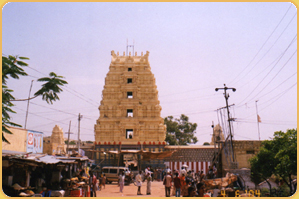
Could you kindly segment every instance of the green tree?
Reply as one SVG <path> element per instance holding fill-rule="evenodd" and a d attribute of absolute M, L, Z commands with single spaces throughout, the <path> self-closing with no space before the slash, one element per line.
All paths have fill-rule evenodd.
<path fill-rule="evenodd" d="M 51 105 L 54 101 L 59 100 L 58 93 L 62 92 L 61 86 L 62 86 L 68 83 L 63 80 L 63 76 L 57 76 L 55 73 L 51 72 L 48 77 L 44 77 L 36 80 L 40 82 L 46 82 L 42 85 L 41 89 L 36 92 L 32 98 L 28 99 L 16 99 L 13 95 L 13 90 L 9 89 L 7 85 L 7 80 L 10 78 L 17 79 L 21 78 L 18 76 L 26 76 L 28 75 L 23 68 L 29 65 L 21 60 L 28 60 L 28 57 L 22 57 L 14 56 L 8 55 L 10 56 L 2 56 L 2 141 L 9 143 L 9 141 L 5 138 L 4 133 L 12 134 L 7 127 L 14 126 L 21 127 L 21 125 L 11 122 L 11 118 L 10 114 L 17 113 L 11 108 L 14 106 L 13 101 L 24 101 L 33 99 L 39 96 L 43 96 L 41 98 Z"/>
<path fill-rule="evenodd" d="M 70 141 L 69 144 L 72 145 L 76 145 L 76 142 L 74 141 Z M 68 141 L 66 139 L 65 144 L 68 144 Z"/>
<path fill-rule="evenodd" d="M 208 142 L 204 142 L 203 145 L 210 145 L 210 143 Z"/>
<path fill-rule="evenodd" d="M 268 180 L 271 176 L 273 174 L 274 168 L 276 163 L 274 158 L 275 154 L 270 150 L 266 148 L 262 147 L 261 146 L 259 153 L 255 156 L 253 157 L 249 160 L 251 165 L 251 179 L 255 184 L 256 185 L 260 183 L 261 181 L 265 180 L 267 183 L 269 187 L 270 193 L 270 195 L 272 195 L 271 190 L 271 185 L 269 181 Z M 265 142 L 271 142 L 269 141 L 264 141 L 263 144 L 267 143 Z"/>
<path fill-rule="evenodd" d="M 190 143 L 197 143 L 197 138 L 194 134 L 196 133 L 197 124 L 189 122 L 189 118 L 186 115 L 182 114 L 179 119 L 174 119 L 173 116 L 169 116 L 165 118 L 164 117 L 164 122 L 167 127 L 166 139 L 164 140 L 170 145 L 186 145 Z"/>
<path fill-rule="evenodd" d="M 267 140 L 263 142 L 260 151 L 257 155 L 250 159 L 251 168 L 252 176 L 257 178 L 259 177 L 266 180 L 268 178 L 273 174 L 277 176 L 283 180 L 288 186 L 290 191 L 291 196 L 295 191 L 292 185 L 292 176 L 297 174 L 297 129 L 289 129 L 286 133 L 279 131 L 274 133 L 274 138 L 271 140 Z M 271 193 L 271 186 L 270 188 L 270 195 Z"/>

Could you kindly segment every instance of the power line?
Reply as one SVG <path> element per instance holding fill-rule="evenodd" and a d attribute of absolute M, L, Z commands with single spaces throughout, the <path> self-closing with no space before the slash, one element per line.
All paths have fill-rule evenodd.
<path fill-rule="evenodd" d="M 296 34 L 288 46 L 284 51 L 277 62 L 275 64 L 271 69 L 266 75 L 258 84 L 252 91 L 252 92 L 249 93 L 248 96 L 243 99 L 239 104 L 240 104 L 246 100 L 256 89 L 266 78 L 272 71 L 279 62 L 290 47 L 293 43 L 295 40 L 297 36 L 297 34 Z"/>
<path fill-rule="evenodd" d="M 257 56 L 268 41 L 276 30 L 287 14 L 292 6 L 291 4 L 286 12 L 274 29 L 263 44 L 253 58 L 245 68 L 238 74 L 234 80 L 229 83 L 232 84 L 240 75 L 241 74 L 242 74 L 253 61 Z"/>
<path fill-rule="evenodd" d="M 93 101 L 93 100 L 86 97 L 82 94 L 77 91 L 73 90 L 75 89 L 70 88 L 66 85 L 64 85 L 64 89 L 68 92 L 79 98 L 92 105 L 97 106 L 98 106 L 98 102 Z M 29 66 L 27 67 L 45 76 L 47 76 L 47 75 L 32 67 Z M 32 76 L 32 77 L 37 78 L 37 77 Z M 76 92 L 78 94 L 75 94 Z M 91 104 L 94 103 L 96 104 Z M 75 93 L 73 93 L 74 91 Z"/>
<path fill-rule="evenodd" d="M 297 82 L 288 89 L 286 91 L 280 94 L 282 95 L 278 96 L 277 97 L 272 103 L 265 107 L 260 110 L 261 111 L 273 104 L 275 102 L 285 94 L 291 89 L 298 84 L 297 83 Z"/>
<path fill-rule="evenodd" d="M 51 119 L 37 114 L 29 112 L 29 114 L 37 116 L 48 120 L 63 124 L 66 124 L 64 123 L 63 122 Z M 15 108 L 20 110 L 26 112 L 26 111 L 16 107 Z"/>
<path fill-rule="evenodd" d="M 297 81 L 296 83 L 292 85 L 292 86 L 280 93 L 269 100 L 259 105 L 262 105 L 272 100 L 276 100 L 272 102 L 272 103 L 261 109 L 260 108 L 260 112 L 272 104 L 285 94 L 291 89 L 295 86 L 297 85 Z M 254 115 L 257 115 L 255 114 L 256 113 L 252 114 L 244 118 L 248 118 Z M 276 98 L 278 99 L 275 99 Z"/>
<path fill-rule="evenodd" d="M 188 98 L 172 101 L 163 101 L 163 103 L 169 103 L 167 104 L 171 103 L 184 102 L 189 101 L 202 100 L 211 99 L 215 99 L 215 97 L 211 97 L 209 96 L 214 96 L 218 97 L 220 95 L 214 94 L 210 94 L 212 95 L 205 95 L 203 98 L 202 96 L 193 98 Z"/>
<path fill-rule="evenodd" d="M 88 98 L 84 95 L 73 89 L 68 87 L 67 85 L 66 87 L 76 93 L 84 98 L 85 98 L 89 101 L 96 104 L 97 107 L 99 103 L 89 98 Z"/>
<path fill-rule="evenodd" d="M 159 98 L 169 96 L 175 95 L 182 94 L 186 93 L 191 92 L 202 90 L 214 88 L 217 86 L 209 86 L 211 87 L 200 88 L 186 91 L 182 92 L 173 93 L 165 95 L 159 96 Z"/>
<path fill-rule="evenodd" d="M 295 51 L 287 61 L 275 75 L 264 87 L 260 90 L 258 94 L 257 94 L 249 100 L 248 101 L 252 100 L 253 99 L 257 96 L 271 83 L 277 76 L 281 71 L 287 64 L 292 58 L 296 53 L 297 51 L 296 49 Z"/>
<path fill-rule="evenodd" d="M 38 104 L 31 102 L 30 101 L 31 104 L 42 107 L 53 110 L 59 112 L 71 115 L 76 116 L 78 116 L 76 114 L 67 112 L 61 110 L 48 107 L 47 107 L 43 105 Z"/>
<path fill-rule="evenodd" d="M 291 77 L 295 76 L 297 73 L 296 71 L 295 73 L 290 76 L 287 78 L 281 83 L 273 89 L 267 93 L 259 97 L 260 98 L 261 98 L 267 95 L 275 90 L 280 86 L 286 82 L 291 79 Z"/>
<path fill-rule="evenodd" d="M 265 57 L 275 45 L 280 38 L 291 23 L 297 14 L 296 12 L 295 14 L 289 22 L 282 32 L 276 40 L 268 50 L 259 60 L 251 69 L 250 71 L 249 71 L 244 75 L 243 76 L 239 81 L 235 82 L 236 83 L 238 82 L 250 73 L 258 64 L 259 63 L 261 63 L 259 62 L 265 58 Z M 262 73 L 264 70 L 262 72 L 257 75 L 249 81 L 238 88 L 242 87 L 250 82 Z M 274 61 L 268 66 L 272 65 L 272 63 L 276 61 L 276 60 Z M 269 67 L 264 68 L 266 69 Z"/>
<path fill-rule="evenodd" d="M 207 113 L 211 112 L 209 113 L 216 111 L 214 110 L 208 110 L 204 111 L 190 113 L 183 113 L 186 115 L 191 115 L 198 114 Z M 174 116 L 181 116 L 181 114 L 167 114 L 169 117 L 169 115 Z"/>

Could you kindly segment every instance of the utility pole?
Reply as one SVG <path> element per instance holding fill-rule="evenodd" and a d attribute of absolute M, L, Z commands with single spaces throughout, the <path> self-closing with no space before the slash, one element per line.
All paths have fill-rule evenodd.
<path fill-rule="evenodd" d="M 81 114 L 79 112 L 78 121 L 78 155 L 80 155 L 80 120 L 82 119 L 83 115 L 79 115 Z"/>
<path fill-rule="evenodd" d="M 234 88 L 230 88 L 226 87 L 225 83 L 224 86 L 224 88 L 215 88 L 216 93 L 219 90 L 224 90 L 224 95 L 226 102 L 227 113 L 228 115 L 229 130 L 231 143 L 232 155 L 233 163 L 234 161 L 234 156 L 233 145 L 232 138 L 231 123 L 230 123 L 231 121 L 229 109 L 228 102 L 229 94 L 227 94 L 226 90 L 230 89 L 234 92 L 237 90 Z"/>
<path fill-rule="evenodd" d="M 214 161 L 216 158 L 216 134 L 214 132 L 214 123 L 212 120 L 212 126 L 211 124 L 213 134 L 211 135 L 213 135 L 214 145 Z"/>
<path fill-rule="evenodd" d="M 31 86 L 30 87 L 28 99 L 27 106 L 26 115 L 25 119 L 25 123 L 24 128 L 26 129 L 28 115 L 29 105 L 30 95 L 33 83 L 34 80 L 31 81 Z"/>
<path fill-rule="evenodd" d="M 260 118 L 259 118 L 257 104 L 258 100 L 254 101 L 256 102 L 256 108 L 257 120 L 258 130 L 259 142 L 260 140 L 260 130 L 259 126 Z"/>
<path fill-rule="evenodd" d="M 71 124 L 71 120 L 69 124 L 68 137 L 67 150 L 67 155 L 69 151 L 69 146 L 70 134 L 72 134 L 70 131 Z"/>

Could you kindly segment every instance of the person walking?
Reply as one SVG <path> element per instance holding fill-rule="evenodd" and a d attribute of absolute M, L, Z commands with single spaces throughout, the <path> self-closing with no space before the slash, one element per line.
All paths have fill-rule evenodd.
<path fill-rule="evenodd" d="M 147 181 L 147 189 L 146 193 L 147 195 L 151 195 L 151 183 L 152 179 L 150 171 L 147 175 L 146 179 Z"/>
<path fill-rule="evenodd" d="M 96 186 L 97 180 L 96 176 L 94 175 L 92 171 L 89 171 L 89 176 L 90 174 L 89 181 L 90 193 L 90 197 L 97 197 L 96 194 L 96 190 L 97 190 Z"/>
<path fill-rule="evenodd" d="M 166 197 L 170 197 L 170 192 L 172 184 L 172 178 L 170 174 L 170 172 L 168 172 L 164 178 L 163 181 L 163 185 L 165 185 L 165 195 Z"/>
<path fill-rule="evenodd" d="M 180 197 L 181 193 L 181 180 L 178 176 L 178 172 L 177 174 L 176 172 L 174 180 L 172 181 L 174 181 L 175 195 L 176 197 Z"/>
<path fill-rule="evenodd" d="M 120 192 L 123 193 L 124 184 L 125 176 L 123 171 L 121 174 L 120 172 L 119 178 L 119 182 Z"/>
<path fill-rule="evenodd" d="M 101 183 L 104 189 L 105 189 L 106 177 L 104 173 L 101 179 Z"/>
<path fill-rule="evenodd" d="M 141 178 L 142 171 L 139 171 L 139 175 L 138 173 L 135 178 L 136 184 L 137 188 L 138 186 L 137 195 L 142 195 L 141 192 L 142 180 L 142 176 Z"/>

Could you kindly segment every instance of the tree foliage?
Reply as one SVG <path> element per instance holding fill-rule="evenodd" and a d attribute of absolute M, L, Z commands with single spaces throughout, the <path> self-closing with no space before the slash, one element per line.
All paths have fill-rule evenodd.
<path fill-rule="evenodd" d="M 76 145 L 76 142 L 74 141 L 70 141 L 69 144 L 72 145 Z M 68 141 L 66 139 L 65 144 L 68 144 Z"/>
<path fill-rule="evenodd" d="M 68 83 L 66 81 L 62 80 L 63 76 L 59 76 L 52 72 L 48 75 L 51 77 L 44 77 L 36 80 L 42 82 L 46 82 L 42 85 L 41 89 L 36 92 L 32 98 L 28 99 L 16 99 L 13 95 L 13 90 L 9 89 L 6 81 L 10 78 L 14 79 L 18 79 L 22 76 L 28 76 L 28 75 L 23 68 L 29 65 L 21 60 L 27 60 L 30 58 L 24 57 L 13 56 L 9 55 L 10 56 L 2 56 L 2 141 L 9 143 L 9 141 L 5 138 L 4 133 L 12 134 L 7 127 L 14 126 L 21 127 L 21 125 L 11 122 L 11 118 L 10 114 L 17 113 L 11 108 L 14 106 L 13 101 L 24 101 L 33 99 L 39 96 L 48 103 L 53 103 L 53 101 L 59 100 L 58 94 L 63 90 L 58 86 L 62 86 Z"/>
<path fill-rule="evenodd" d="M 179 119 L 174 119 L 173 116 L 169 116 L 165 118 L 164 117 L 164 122 L 167 127 L 166 139 L 164 140 L 170 145 L 186 145 L 190 143 L 197 143 L 197 138 L 194 134 L 196 133 L 197 124 L 189 122 L 189 118 L 186 115 L 182 114 Z"/>
<path fill-rule="evenodd" d="M 265 180 L 273 174 L 280 178 L 289 186 L 290 190 L 290 195 L 292 195 L 295 191 L 292 186 L 291 181 L 292 183 L 292 175 L 297 175 L 297 129 L 289 129 L 286 133 L 279 131 L 274 133 L 274 139 L 270 140 L 263 141 L 262 146 L 258 154 L 250 159 L 251 169 L 251 174 L 252 180 L 257 182 L 262 179 Z"/>

